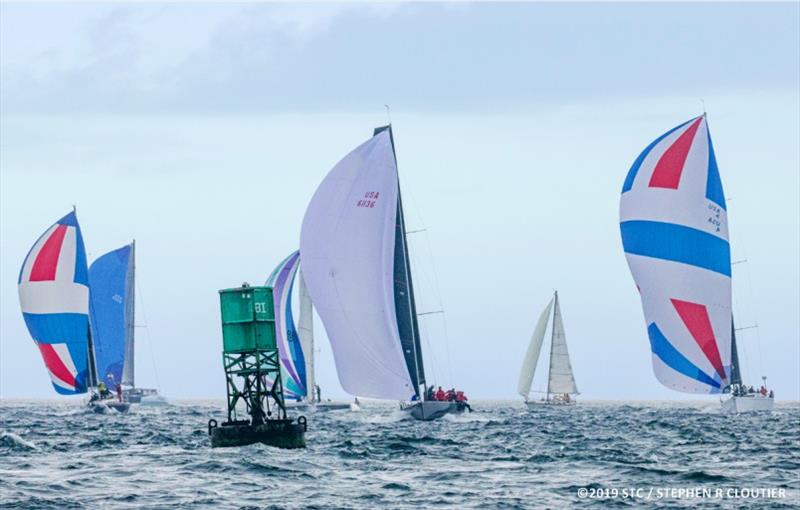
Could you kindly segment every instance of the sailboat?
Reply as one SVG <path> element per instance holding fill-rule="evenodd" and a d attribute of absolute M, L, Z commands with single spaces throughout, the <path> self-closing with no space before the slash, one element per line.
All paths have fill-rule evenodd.
<path fill-rule="evenodd" d="M 295 400 L 295 403 L 287 402 L 288 407 L 296 409 L 306 409 L 310 406 L 317 410 L 343 410 L 350 409 L 350 403 L 326 401 L 321 400 L 321 390 L 315 380 L 313 321 L 313 307 L 302 277 L 299 251 L 295 251 L 283 260 L 273 271 L 265 284 L 273 288 L 273 299 L 275 306 L 277 342 L 281 363 L 281 376 L 283 383 L 285 398 Z M 295 324 L 292 306 L 293 291 L 295 282 L 299 283 L 299 324 Z"/>
<path fill-rule="evenodd" d="M 540 315 L 523 361 L 518 383 L 518 392 L 524 399 L 525 403 L 530 410 L 544 404 L 551 405 L 571 405 L 576 403 L 572 396 L 578 394 L 570 361 L 557 291 L 553 297 Z M 538 401 L 529 399 L 531 387 L 547 327 L 552 309 L 553 317 L 551 332 L 551 340 L 547 390 L 544 398 Z"/>
<path fill-rule="evenodd" d="M 628 264 L 640 294 L 651 348 L 653 369 L 658 380 L 671 389 L 688 393 L 732 395 L 723 405 L 725 411 L 765 410 L 772 409 L 773 399 L 766 389 L 758 396 L 743 391 L 732 314 L 731 264 L 726 201 L 705 113 L 666 132 L 647 146 L 634 162 L 624 181 L 620 205 L 620 224 L 622 241 Z"/>
<path fill-rule="evenodd" d="M 93 392 L 93 407 L 112 408 L 125 413 L 130 406 L 119 398 L 115 399 L 110 391 L 101 391 L 105 385 L 98 377 L 98 360 L 90 322 L 90 278 L 83 238 L 76 214 L 74 209 L 46 230 L 34 244 L 24 260 L 18 280 L 18 288 L 21 310 L 27 327 L 41 354 L 56 393 L 64 395 L 73 395 Z M 104 370 L 110 366 L 118 356 L 113 347 L 103 342 L 100 359 Z"/>
<path fill-rule="evenodd" d="M 461 412 L 467 407 L 465 403 L 430 400 L 426 398 L 426 382 L 406 235 L 406 231 L 391 125 L 375 129 L 373 136 L 342 159 L 328 174 L 319 186 L 308 206 L 302 224 L 300 244 L 304 278 L 312 301 L 325 327 L 333 352 L 338 376 L 343 389 L 353 396 L 402 401 L 401 408 L 418 420 L 431 420 L 453 412 Z"/>
<path fill-rule="evenodd" d="M 124 402 L 151 405 L 165 405 L 167 401 L 154 389 L 135 387 L 135 240 L 129 244 L 104 254 L 93 262 L 89 269 L 90 299 L 90 324 L 93 337 L 98 379 L 107 387 L 112 389 L 120 385 Z"/>

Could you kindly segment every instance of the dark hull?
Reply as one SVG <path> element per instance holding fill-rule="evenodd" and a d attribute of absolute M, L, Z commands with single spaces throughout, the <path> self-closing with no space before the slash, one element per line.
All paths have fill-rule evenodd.
<path fill-rule="evenodd" d="M 402 410 L 409 413 L 414 419 L 422 421 L 429 421 L 438 419 L 448 414 L 458 414 L 462 413 L 466 410 L 471 410 L 468 404 L 459 402 L 424 401 L 400 405 Z"/>
<path fill-rule="evenodd" d="M 116 401 L 100 401 L 90 402 L 90 406 L 94 412 L 99 413 L 105 413 L 107 409 L 110 409 L 122 413 L 127 413 L 130 408 L 130 404 L 126 402 L 121 402 L 114 400 Z"/>
<path fill-rule="evenodd" d="M 215 427 L 210 427 L 209 431 L 212 447 L 228 447 L 243 446 L 256 443 L 260 443 L 271 446 L 290 449 L 305 447 L 305 425 L 289 420 L 268 420 L 265 424 L 254 425 L 238 423 L 234 424 L 225 424 Z"/>

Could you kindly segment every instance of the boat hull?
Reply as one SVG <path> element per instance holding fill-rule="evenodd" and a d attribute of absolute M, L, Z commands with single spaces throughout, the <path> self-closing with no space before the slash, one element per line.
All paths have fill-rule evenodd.
<path fill-rule="evenodd" d="M 305 448 L 305 424 L 287 419 L 285 420 L 268 420 L 264 423 L 259 425 L 252 425 L 246 422 L 240 423 L 224 423 L 220 426 L 209 426 L 209 433 L 212 447 L 228 447 L 243 446 L 258 443 L 285 449 Z"/>
<path fill-rule="evenodd" d="M 351 403 L 333 402 L 330 401 L 315 403 L 302 402 L 289 402 L 285 403 L 287 411 L 310 411 L 323 412 L 345 410 L 351 410 Z"/>
<path fill-rule="evenodd" d="M 460 402 L 440 401 L 423 401 L 421 402 L 401 403 L 401 410 L 410 414 L 414 419 L 422 421 L 429 421 L 439 419 L 447 414 L 462 413 L 466 410 L 471 410 L 468 404 Z"/>
<path fill-rule="evenodd" d="M 138 404 L 142 401 L 143 397 L 152 396 L 157 396 L 158 394 L 157 389 L 141 388 L 123 388 L 122 393 L 124 402 L 134 403 Z"/>
<path fill-rule="evenodd" d="M 126 402 L 120 402 L 115 400 L 111 401 L 107 400 L 105 401 L 100 401 L 90 402 L 89 405 L 93 411 L 100 414 L 108 412 L 108 410 L 116 411 L 122 413 L 127 413 L 130 408 L 130 404 Z"/>
<path fill-rule="evenodd" d="M 170 405 L 169 401 L 164 397 L 155 393 L 154 395 L 146 395 L 141 397 L 139 404 L 145 407 L 162 407 Z"/>
<path fill-rule="evenodd" d="M 568 402 L 564 401 L 550 400 L 542 400 L 540 401 L 526 401 L 525 404 L 529 410 L 550 406 L 561 407 L 567 407 L 576 405 L 576 401 L 573 400 Z"/>
<path fill-rule="evenodd" d="M 759 396 L 732 396 L 726 400 L 722 400 L 721 408 L 724 413 L 732 414 L 752 412 L 771 412 L 774 405 L 774 398 Z"/>

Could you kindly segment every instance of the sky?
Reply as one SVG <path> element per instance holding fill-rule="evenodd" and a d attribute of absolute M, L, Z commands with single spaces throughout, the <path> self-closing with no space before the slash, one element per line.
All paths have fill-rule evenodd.
<path fill-rule="evenodd" d="M 736 325 L 760 327 L 740 332 L 745 379 L 756 385 L 763 373 L 779 399 L 800 400 L 800 5 L 796 3 L 444 4 L 67 4 L 0 4 L 0 398 L 55 397 L 49 378 L 21 317 L 16 285 L 19 268 L 31 245 L 46 228 L 76 205 L 90 259 L 137 239 L 137 385 L 158 386 L 169 398 L 225 397 L 217 289 L 264 281 L 275 265 L 298 246 L 302 215 L 317 185 L 337 161 L 388 121 L 385 105 L 390 105 L 408 230 L 425 230 L 409 236 L 419 312 L 446 310 L 421 318 L 427 371 L 437 384 L 462 387 L 472 398 L 514 398 L 520 364 L 539 313 L 558 289 L 575 378 L 583 399 L 715 399 L 675 393 L 656 382 L 640 302 L 622 251 L 618 223 L 619 193 L 628 168 L 642 149 L 663 132 L 706 110 L 729 207 L 733 260 L 748 260 L 733 267 Z M 317 317 L 318 378 L 326 397 L 343 397 L 323 326 Z M 544 388 L 543 370 L 539 370 L 533 388 Z"/>

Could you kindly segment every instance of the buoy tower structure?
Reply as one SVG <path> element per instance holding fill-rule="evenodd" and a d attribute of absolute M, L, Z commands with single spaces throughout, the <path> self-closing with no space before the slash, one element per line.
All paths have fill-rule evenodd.
<path fill-rule="evenodd" d="M 227 420 L 219 425 L 215 419 L 209 420 L 208 427 L 212 447 L 241 446 L 258 442 L 282 448 L 305 448 L 306 419 L 302 415 L 296 421 L 287 417 L 282 385 L 279 354 L 276 342 L 276 329 L 272 286 L 251 286 L 244 282 L 241 287 L 219 290 L 220 299 L 223 345 L 222 360 L 225 373 L 227 390 Z"/>

